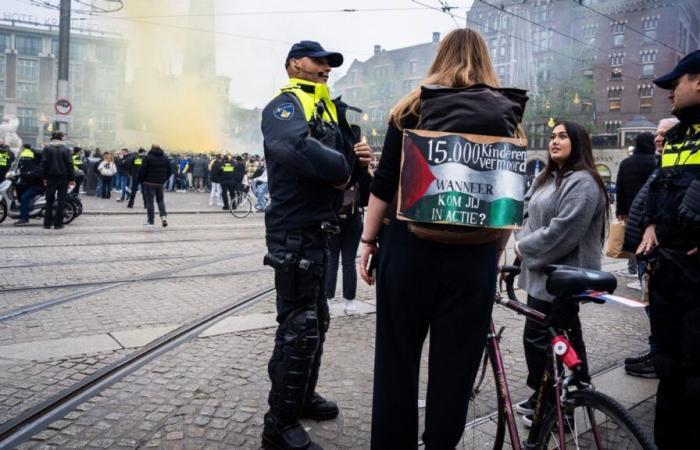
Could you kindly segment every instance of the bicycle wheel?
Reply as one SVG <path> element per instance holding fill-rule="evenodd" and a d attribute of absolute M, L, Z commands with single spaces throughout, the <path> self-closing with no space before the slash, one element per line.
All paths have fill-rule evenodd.
<path fill-rule="evenodd" d="M 567 405 L 563 405 L 563 412 L 569 417 L 573 416 L 573 420 L 565 420 L 566 436 L 566 450 L 592 449 L 599 450 L 624 450 L 628 449 L 643 450 L 651 450 L 656 448 L 651 439 L 641 428 L 626 409 L 609 396 L 590 389 L 581 389 L 568 394 Z M 560 448 L 557 420 L 556 408 L 552 407 L 545 417 L 536 448 L 540 450 L 554 450 Z"/>
<path fill-rule="evenodd" d="M 248 216 L 252 211 L 252 204 L 250 198 L 246 195 L 238 195 L 235 204 L 231 203 L 230 207 L 230 211 L 233 216 L 239 218 L 244 218 Z"/>
<path fill-rule="evenodd" d="M 472 391 L 468 413 L 466 426 L 459 444 L 457 448 L 464 450 L 486 449 L 501 450 L 503 447 L 506 431 L 505 412 L 503 411 L 501 391 L 495 383 L 495 370 L 489 372 L 488 367 L 494 368 L 485 352 L 482 364 Z M 494 406 L 493 399 L 494 395 L 497 402 Z M 490 412 L 497 406 L 496 412 Z M 483 383 L 488 378 L 487 384 Z"/>

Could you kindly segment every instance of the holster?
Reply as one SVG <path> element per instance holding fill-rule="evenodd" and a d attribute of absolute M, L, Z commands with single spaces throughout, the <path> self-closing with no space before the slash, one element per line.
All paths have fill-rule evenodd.
<path fill-rule="evenodd" d="M 286 301 L 298 301 L 312 296 L 315 284 L 314 279 L 316 275 L 322 276 L 322 267 L 315 263 L 310 259 L 301 256 L 301 247 L 302 231 L 293 231 L 288 233 L 286 241 L 284 257 L 280 258 L 274 254 L 268 253 L 264 256 L 264 264 L 272 267 L 275 271 L 275 283 L 277 294 Z"/>

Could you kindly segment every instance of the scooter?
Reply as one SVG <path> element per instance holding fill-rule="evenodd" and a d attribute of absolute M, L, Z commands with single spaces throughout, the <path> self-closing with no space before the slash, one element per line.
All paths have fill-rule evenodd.
<path fill-rule="evenodd" d="M 20 205 L 19 201 L 16 197 L 15 188 L 19 178 L 14 172 L 8 172 L 6 179 L 0 182 L 0 224 L 8 217 L 16 219 L 20 219 Z M 29 211 L 29 218 L 38 218 L 43 217 L 46 205 L 45 195 L 39 193 L 34 198 Z M 74 196 L 67 195 L 64 206 L 63 219 L 63 223 L 67 224 L 73 221 L 77 215 L 77 211 L 76 202 Z"/>

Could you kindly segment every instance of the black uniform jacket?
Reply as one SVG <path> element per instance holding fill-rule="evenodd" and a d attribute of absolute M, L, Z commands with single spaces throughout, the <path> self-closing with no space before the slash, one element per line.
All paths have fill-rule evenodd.
<path fill-rule="evenodd" d="M 265 216 L 267 230 L 289 230 L 315 226 L 323 221 L 338 222 L 337 208 L 342 191 L 332 186 L 348 182 L 355 161 L 352 149 L 354 142 L 353 133 L 345 117 L 347 106 L 338 99 L 334 100 L 338 114 L 339 126 L 336 134 L 335 149 L 323 144 L 311 136 L 304 112 L 293 93 L 282 93 L 270 102 L 262 112 L 262 130 L 264 138 L 264 150 L 268 173 L 268 181 L 271 203 Z"/>

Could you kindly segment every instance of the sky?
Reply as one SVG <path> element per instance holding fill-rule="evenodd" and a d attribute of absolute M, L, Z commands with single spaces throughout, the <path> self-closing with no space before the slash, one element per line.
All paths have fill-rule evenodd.
<path fill-rule="evenodd" d="M 244 107 L 263 107 L 287 80 L 283 64 L 292 43 L 305 39 L 319 41 L 326 49 L 342 52 L 346 60 L 331 79 L 337 79 L 355 59 L 363 61 L 372 56 L 374 44 L 386 49 L 394 49 L 429 42 L 434 31 L 444 35 L 457 26 L 450 16 L 417 4 L 410 0 L 355 0 L 351 1 L 329 0 L 325 1 L 311 0 L 268 0 L 255 2 L 235 0 L 216 0 L 216 40 L 217 74 L 231 78 L 230 101 Z M 155 28 L 177 40 L 195 38 L 203 32 L 188 30 L 188 19 L 184 17 L 117 18 L 113 16 L 92 21 L 103 28 L 127 30 L 130 20 L 148 21 Z M 29 0 L 4 0 L 0 8 L 1 12 L 15 12 L 34 15 L 43 21 L 43 17 L 58 17 L 57 11 L 29 5 Z M 187 11 L 187 0 L 172 0 L 172 10 L 163 11 L 162 15 L 181 15 Z M 453 13 L 463 17 L 472 0 L 451 0 L 448 5 L 460 7 Z M 426 4 L 439 8 L 441 0 L 420 0 Z M 336 12 L 347 8 L 359 10 L 353 13 Z M 124 0 L 124 2 L 146 2 L 150 0 Z M 456 19 L 461 27 L 464 23 L 463 19 Z M 177 61 L 170 66 L 178 70 Z M 57 4 L 59 0 L 48 0 Z"/>

